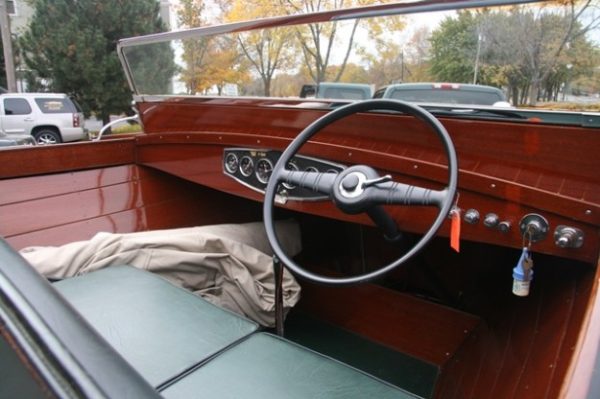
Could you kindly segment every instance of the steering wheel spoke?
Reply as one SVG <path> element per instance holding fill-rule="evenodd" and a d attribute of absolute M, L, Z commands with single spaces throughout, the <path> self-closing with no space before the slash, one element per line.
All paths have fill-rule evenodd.
<path fill-rule="evenodd" d="M 375 185 L 369 188 L 369 196 L 374 203 L 381 205 L 396 205 L 419 206 L 435 206 L 439 208 L 447 199 L 448 194 L 447 190 L 434 190 L 397 182 L 386 182 Z"/>
<path fill-rule="evenodd" d="M 335 180 L 338 174 L 334 173 L 326 173 L 306 171 L 292 171 L 285 169 L 279 173 L 278 180 L 285 183 L 317 192 L 326 195 L 330 195 Z"/>

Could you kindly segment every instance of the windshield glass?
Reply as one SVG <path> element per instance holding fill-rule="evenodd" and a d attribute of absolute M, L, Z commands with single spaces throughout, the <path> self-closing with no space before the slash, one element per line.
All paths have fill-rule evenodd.
<path fill-rule="evenodd" d="M 287 22 L 285 26 L 275 26 L 276 22 L 262 24 L 272 28 L 240 31 L 240 26 L 200 29 L 194 38 L 189 31 L 178 35 L 174 32 L 151 41 L 124 41 L 121 48 L 135 93 L 145 95 L 247 96 L 251 97 L 363 99 L 371 96 L 393 98 L 416 102 L 510 107 L 540 110 L 550 109 L 595 112 L 600 110 L 600 12 L 595 1 L 547 1 L 521 5 L 370 17 L 348 18 L 297 25 Z M 230 6 L 212 20 L 233 21 L 238 1 L 232 1 Z M 282 5 L 274 8 L 280 15 L 292 14 L 298 10 Z M 185 19 L 180 16 L 183 28 Z"/>

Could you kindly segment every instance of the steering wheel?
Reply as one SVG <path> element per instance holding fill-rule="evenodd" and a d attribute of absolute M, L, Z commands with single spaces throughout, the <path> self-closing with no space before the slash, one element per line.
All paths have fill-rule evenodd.
<path fill-rule="evenodd" d="M 431 114 L 419 106 L 396 100 L 376 99 L 349 104 L 336 109 L 313 122 L 298 135 L 283 152 L 273 169 L 266 188 L 263 209 L 264 224 L 270 244 L 274 252 L 284 265 L 297 275 L 309 281 L 330 285 L 346 285 L 366 282 L 380 277 L 405 263 L 419 252 L 431 241 L 451 210 L 456 192 L 458 175 L 458 161 L 452 140 L 442 124 Z M 284 253 L 275 232 L 273 214 L 273 204 L 279 183 L 286 183 L 313 190 L 330 197 L 339 209 L 348 214 L 367 213 L 378 227 L 383 230 L 388 239 L 394 239 L 399 237 L 396 224 L 381 205 L 436 206 L 439 210 L 437 216 L 422 238 L 404 255 L 387 265 L 368 273 L 349 277 L 332 277 L 320 275 L 309 271 L 297 264 Z M 349 167 L 338 174 L 287 170 L 286 165 L 304 144 L 322 129 L 336 121 L 353 114 L 374 110 L 383 110 L 396 111 L 416 117 L 431 127 L 443 144 L 448 161 L 448 185 L 442 190 L 433 190 L 392 181 L 391 175 L 381 176 L 371 167 L 364 165 L 357 165 Z"/>

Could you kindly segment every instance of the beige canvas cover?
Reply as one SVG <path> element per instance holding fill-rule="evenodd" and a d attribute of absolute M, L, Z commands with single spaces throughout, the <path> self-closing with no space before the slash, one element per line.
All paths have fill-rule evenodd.
<path fill-rule="evenodd" d="M 98 233 L 91 240 L 70 243 L 59 247 L 29 247 L 21 250 L 21 254 L 45 277 L 61 279 L 88 273 L 108 266 L 126 264 L 155 273 L 177 285 L 194 292 L 215 304 L 246 316 L 265 326 L 274 326 L 274 284 L 272 254 L 263 224 L 258 222 L 245 224 L 230 224 L 132 233 L 126 234 Z M 301 249 L 299 225 L 292 221 L 279 221 L 276 225 L 280 242 L 290 256 L 298 254 Z M 295 305 L 300 295 L 300 287 L 292 275 L 286 270 L 283 281 L 283 291 L 284 307 L 286 311 Z"/>

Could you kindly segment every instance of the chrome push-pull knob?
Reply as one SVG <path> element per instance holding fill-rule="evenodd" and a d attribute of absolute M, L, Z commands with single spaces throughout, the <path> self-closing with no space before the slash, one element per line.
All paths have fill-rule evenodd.
<path fill-rule="evenodd" d="M 496 228 L 499 222 L 499 218 L 497 214 L 493 213 L 489 213 L 487 214 L 486 214 L 484 219 L 483 222 L 484 225 L 489 228 Z"/>
<path fill-rule="evenodd" d="M 584 239 L 584 234 L 582 230 L 573 227 L 562 225 L 558 225 L 554 233 L 554 237 L 555 243 L 558 247 L 563 248 L 579 248 L 583 245 Z"/>

